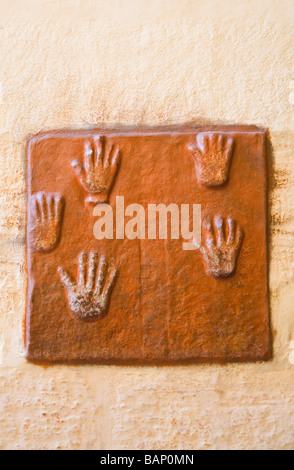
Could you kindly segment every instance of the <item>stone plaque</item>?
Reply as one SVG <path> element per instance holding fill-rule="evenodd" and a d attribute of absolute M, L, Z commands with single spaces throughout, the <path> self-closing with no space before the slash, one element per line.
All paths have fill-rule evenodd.
<path fill-rule="evenodd" d="M 28 287 L 25 327 L 26 354 L 28 359 L 37 362 L 84 362 L 122 364 L 254 361 L 270 359 L 271 355 L 268 297 L 267 262 L 267 196 L 265 130 L 251 126 L 228 126 L 224 127 L 169 128 L 113 131 L 103 129 L 51 132 L 30 137 L 27 148 L 28 167 L 27 174 L 28 200 L 27 235 L 27 255 Z"/>

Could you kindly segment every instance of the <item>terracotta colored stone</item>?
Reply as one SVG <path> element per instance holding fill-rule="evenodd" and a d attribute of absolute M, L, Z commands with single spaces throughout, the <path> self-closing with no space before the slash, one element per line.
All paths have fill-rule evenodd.
<path fill-rule="evenodd" d="M 27 359 L 38 362 L 153 363 L 251 361 L 270 359 L 271 353 L 268 300 L 267 261 L 267 215 L 265 131 L 253 126 L 229 126 L 216 128 L 173 128 L 111 131 L 105 130 L 49 132 L 32 137 L 28 144 L 28 210 L 27 243 L 28 293 L 25 335 Z M 125 196 L 125 206 L 133 203 L 142 204 L 147 211 L 147 204 L 202 204 L 202 244 L 200 249 L 189 251 L 182 250 L 183 239 L 152 240 L 148 239 L 96 239 L 92 231 L 98 216 L 92 215 L 95 204 L 109 201 L 115 213 L 116 196 Z"/>

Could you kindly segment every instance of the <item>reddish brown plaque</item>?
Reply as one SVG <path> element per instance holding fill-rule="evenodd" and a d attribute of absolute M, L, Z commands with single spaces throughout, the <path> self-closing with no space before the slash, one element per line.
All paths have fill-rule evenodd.
<path fill-rule="evenodd" d="M 28 144 L 28 207 L 27 240 L 28 290 L 25 326 L 26 356 L 36 362 L 89 362 L 114 364 L 247 361 L 266 360 L 271 357 L 271 349 L 268 302 L 267 259 L 267 217 L 265 130 L 250 126 L 228 126 L 215 128 L 172 128 L 114 131 L 105 130 L 49 132 L 32 137 Z M 178 236 L 169 230 L 169 216 L 167 236 L 161 239 L 150 236 L 148 205 L 177 205 L 180 211 L 183 204 L 201 204 L 202 239 L 200 248 L 190 239 L 192 250 L 184 250 L 180 227 Z M 140 204 L 146 215 L 139 238 L 125 236 L 126 225 L 132 218 L 133 204 Z M 114 213 L 112 239 L 109 229 L 106 238 L 97 236 L 93 227 L 107 213 L 106 203 Z M 116 222 L 124 212 L 121 205 L 123 196 L 126 214 L 122 222 Z M 134 231 L 138 230 L 138 224 L 133 223 Z"/>

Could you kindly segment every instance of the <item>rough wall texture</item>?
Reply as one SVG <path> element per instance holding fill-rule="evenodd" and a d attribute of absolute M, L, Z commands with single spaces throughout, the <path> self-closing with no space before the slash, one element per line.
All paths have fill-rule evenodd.
<path fill-rule="evenodd" d="M 83 449 L 205 449 L 236 448 L 289 449 L 294 447 L 294 368 L 291 351 L 294 346 L 294 157 L 294 65 L 293 61 L 294 23 L 293 0 L 147 0 L 12 0 L 0 0 L 0 163 L 0 448 Z M 20 322 L 24 313 L 26 284 L 24 248 L 25 202 L 25 179 L 24 139 L 29 135 L 45 129 L 93 125 L 98 123 L 157 124 L 192 122 L 236 122 L 261 124 L 269 127 L 272 141 L 271 217 L 270 278 L 272 320 L 274 341 L 274 360 L 268 363 L 220 366 L 154 367 L 70 367 L 60 366 L 45 368 L 25 363 Z"/>

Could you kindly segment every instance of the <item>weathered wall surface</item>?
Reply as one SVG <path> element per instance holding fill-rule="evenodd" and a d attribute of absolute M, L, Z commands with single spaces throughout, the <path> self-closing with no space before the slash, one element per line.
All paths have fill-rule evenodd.
<path fill-rule="evenodd" d="M 293 0 L 122 0 L 0 0 L 0 163 L 0 448 L 83 449 L 206 449 L 235 448 L 290 449 L 294 447 L 294 367 L 290 347 L 294 337 L 294 66 L 293 58 L 294 24 Z M 153 124 L 180 123 L 188 121 L 257 123 L 269 127 L 272 139 L 273 181 L 270 198 L 272 226 L 270 277 L 272 319 L 274 342 L 274 359 L 268 363 L 220 366 L 154 367 L 70 367 L 60 366 L 44 368 L 27 363 L 23 357 L 21 321 L 24 312 L 26 280 L 24 250 L 25 203 L 25 171 L 24 142 L 27 135 L 46 129 L 90 125 L 98 123 Z"/>

